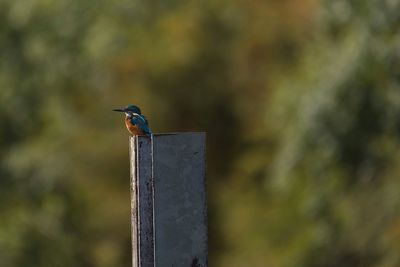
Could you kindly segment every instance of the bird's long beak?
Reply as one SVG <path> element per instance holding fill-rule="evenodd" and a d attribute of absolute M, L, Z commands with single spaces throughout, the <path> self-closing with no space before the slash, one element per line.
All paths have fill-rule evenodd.
<path fill-rule="evenodd" d="M 113 111 L 120 112 L 125 112 L 125 109 L 113 109 Z"/>

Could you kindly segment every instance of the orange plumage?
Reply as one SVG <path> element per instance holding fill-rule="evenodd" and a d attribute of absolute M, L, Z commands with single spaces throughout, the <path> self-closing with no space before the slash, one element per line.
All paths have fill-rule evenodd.
<path fill-rule="evenodd" d="M 133 135 L 144 135 L 143 129 L 142 131 L 137 125 L 132 124 L 131 119 L 128 117 L 126 117 L 125 120 L 125 124 L 128 131 Z"/>

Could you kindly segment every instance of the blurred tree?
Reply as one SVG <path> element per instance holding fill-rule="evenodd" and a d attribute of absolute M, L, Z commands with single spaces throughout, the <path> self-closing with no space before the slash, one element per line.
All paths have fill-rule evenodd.
<path fill-rule="evenodd" d="M 317 28 L 304 50 L 303 59 L 289 79 L 280 79 L 271 99 L 267 115 L 266 126 L 276 139 L 273 143 L 278 145 L 275 154 L 264 175 L 265 191 L 260 194 L 260 189 L 255 187 L 244 187 L 249 181 L 242 182 L 227 202 L 235 212 L 227 211 L 227 219 L 233 222 L 225 229 L 225 235 L 230 237 L 227 243 L 236 245 L 223 257 L 225 266 L 243 266 L 244 259 L 251 259 L 247 266 L 398 266 L 400 262 L 398 251 L 399 206 L 400 200 L 394 192 L 400 182 L 397 177 L 399 134 L 398 130 L 399 104 L 399 40 L 396 34 L 399 24 L 399 3 L 395 1 L 375 1 L 361 2 L 336 1 L 324 4 L 317 13 L 315 24 Z M 257 147 L 242 157 L 245 163 L 234 172 L 239 176 L 248 177 L 247 172 L 258 173 L 256 167 L 247 167 L 261 148 Z M 238 197 L 242 193 L 248 196 L 247 202 Z M 264 163 L 258 169 L 265 169 Z M 267 147 L 264 153 L 270 153 Z"/>

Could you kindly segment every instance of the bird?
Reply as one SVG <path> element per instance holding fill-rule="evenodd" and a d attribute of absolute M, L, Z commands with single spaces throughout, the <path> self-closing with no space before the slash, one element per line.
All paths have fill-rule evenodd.
<path fill-rule="evenodd" d="M 130 104 L 124 108 L 113 109 L 113 111 L 120 112 L 124 112 L 125 114 L 125 124 L 128 131 L 133 135 L 150 135 L 153 133 L 152 132 L 148 125 L 148 122 L 144 115 L 141 114 L 141 111 L 139 107 L 135 105 Z"/>

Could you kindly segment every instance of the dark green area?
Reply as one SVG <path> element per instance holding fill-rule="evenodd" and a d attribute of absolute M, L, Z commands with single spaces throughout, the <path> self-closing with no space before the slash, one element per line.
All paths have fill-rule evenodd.
<path fill-rule="evenodd" d="M 208 174 L 210 245 L 210 266 L 225 267 L 400 267 L 400 176 L 400 2 L 396 0 L 336 1 L 155 1 L 8 0 L 0 2 L 0 267 L 101 267 L 130 266 L 130 243 L 128 138 L 121 116 L 110 110 L 130 103 L 140 105 L 154 132 L 208 131 Z"/>

